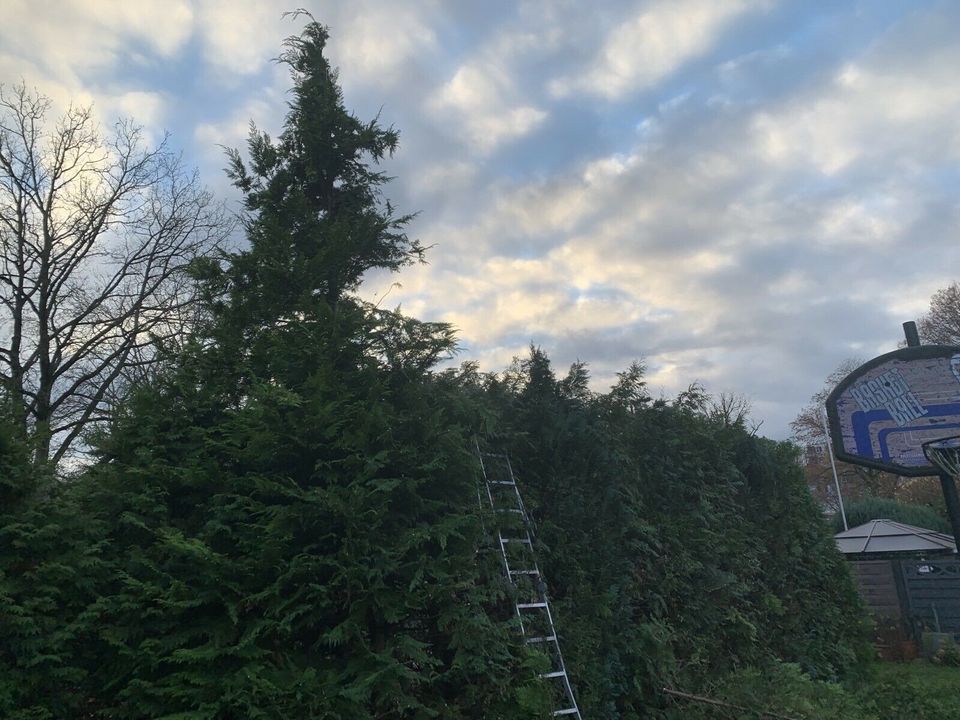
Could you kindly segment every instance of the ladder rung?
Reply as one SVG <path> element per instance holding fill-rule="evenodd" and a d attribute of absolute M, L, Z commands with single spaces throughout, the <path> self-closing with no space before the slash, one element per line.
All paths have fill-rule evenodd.
<path fill-rule="evenodd" d="M 557 641 L 556 635 L 551 635 L 549 636 L 540 636 L 527 638 L 526 641 L 529 644 Z"/>
<path fill-rule="evenodd" d="M 531 582 L 539 587 L 539 592 L 532 596 L 543 598 L 538 602 L 520 602 L 515 604 L 521 631 L 525 632 L 523 618 L 532 618 L 520 611 L 539 609 L 545 610 L 546 629 L 549 635 L 524 637 L 524 643 L 531 644 L 555 643 L 556 658 L 561 669 L 539 674 L 542 679 L 562 678 L 566 699 L 573 703 L 572 707 L 553 710 L 551 716 L 574 716 L 574 720 L 582 720 L 564 665 L 559 643 L 547 600 L 542 576 L 539 569 L 511 569 L 509 556 L 513 554 L 505 546 L 509 543 L 525 544 L 530 548 L 526 553 L 535 554 L 529 525 L 530 521 L 526 513 L 507 453 L 482 452 L 477 441 L 476 449 L 479 456 L 483 479 L 486 483 L 491 509 L 494 513 L 508 513 L 520 516 L 524 527 L 500 528 L 497 533 L 501 546 L 502 560 L 510 582 L 516 584 L 511 577 L 524 575 L 536 578 Z M 503 493 L 495 495 L 492 486 L 513 487 L 517 503 L 505 503 L 516 507 L 495 507 L 494 497 L 504 501 Z M 484 457 L 502 459 L 507 463 L 488 475 L 483 463 Z M 516 537 L 506 538 L 501 535 L 505 532 L 524 532 L 525 538 Z M 490 475 L 502 477 L 506 475 L 508 480 L 491 480 Z M 504 519 L 499 522 L 505 526 L 513 523 Z M 536 558 L 527 559 L 536 565 Z"/>

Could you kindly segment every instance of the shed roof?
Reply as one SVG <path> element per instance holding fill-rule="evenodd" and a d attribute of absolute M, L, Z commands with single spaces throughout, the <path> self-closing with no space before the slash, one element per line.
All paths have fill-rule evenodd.
<path fill-rule="evenodd" d="M 845 554 L 911 552 L 956 552 L 956 546 L 952 536 L 930 530 L 885 519 L 877 519 L 836 534 L 835 540 L 840 551 Z"/>

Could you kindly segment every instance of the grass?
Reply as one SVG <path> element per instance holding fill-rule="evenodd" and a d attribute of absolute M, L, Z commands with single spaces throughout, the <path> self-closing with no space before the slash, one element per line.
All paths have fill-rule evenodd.
<path fill-rule="evenodd" d="M 948 667 L 938 666 L 923 660 L 917 660 L 909 663 L 877 662 L 873 666 L 877 679 L 886 682 L 913 681 L 921 681 L 932 690 L 955 693 L 960 697 L 960 667 Z"/>
<path fill-rule="evenodd" d="M 939 666 L 921 660 L 908 663 L 877 662 L 873 665 L 870 679 L 855 691 L 865 708 L 869 707 L 878 720 L 892 720 L 906 718 L 913 720 L 960 720 L 960 668 Z"/>
<path fill-rule="evenodd" d="M 844 685 L 812 680 L 793 665 L 780 665 L 765 669 L 745 669 L 730 676 L 705 695 L 748 710 L 744 712 L 693 702 L 681 701 L 673 702 L 664 717 L 676 720 L 758 720 L 764 711 L 799 720 L 960 720 L 960 668 L 939 666 L 925 661 L 917 661 L 910 663 L 873 662 L 859 683 Z"/>

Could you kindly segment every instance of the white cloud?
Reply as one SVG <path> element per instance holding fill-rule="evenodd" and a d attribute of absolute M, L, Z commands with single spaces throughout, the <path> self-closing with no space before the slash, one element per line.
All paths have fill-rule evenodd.
<path fill-rule="evenodd" d="M 378 3 L 360 0 L 345 6 L 324 7 L 318 2 L 306 3 L 320 23 L 330 25 L 331 35 L 328 56 L 342 71 L 344 82 L 382 85 L 396 80 L 399 69 L 410 59 L 423 59 L 436 49 L 436 35 L 422 14 L 429 7 Z M 284 19 L 282 6 L 260 0 L 200 0 L 197 9 L 198 30 L 202 39 L 204 60 L 222 73 L 224 78 L 236 82 L 236 75 L 247 75 L 258 72 L 282 51 L 281 43 L 284 38 L 299 31 L 307 18 Z"/>
<path fill-rule="evenodd" d="M 220 146 L 227 147 L 240 148 L 245 146 L 249 133 L 251 121 L 255 121 L 260 128 L 269 126 L 270 120 L 276 120 L 277 110 L 276 104 L 256 98 L 244 104 L 229 116 L 217 122 L 200 123 L 194 130 L 194 137 L 197 145 L 207 157 L 222 163 L 223 152 Z"/>
<path fill-rule="evenodd" d="M 953 70 L 960 62 L 960 48 L 923 52 L 902 58 L 894 69 L 871 61 L 884 57 L 881 45 L 861 61 L 846 64 L 835 76 L 829 86 L 813 96 L 794 97 L 780 108 L 758 112 L 753 121 L 760 151 L 770 163 L 786 166 L 812 166 L 826 175 L 834 175 L 859 162 L 895 157 L 898 161 L 889 171 L 899 174 L 944 157 L 960 158 L 960 126 L 955 122 L 960 110 L 960 88 Z M 930 63 L 930 55 L 936 56 L 936 63 Z"/>
<path fill-rule="evenodd" d="M 504 142 L 516 139 L 528 133 L 541 123 L 548 116 L 545 111 L 532 105 L 523 103 L 509 73 L 500 65 L 492 61 L 470 63 L 460 67 L 452 77 L 431 100 L 430 107 L 439 113 L 446 113 L 463 126 L 467 141 L 481 153 L 488 153 Z"/>
<path fill-rule="evenodd" d="M 475 165 L 467 162 L 454 160 L 425 166 L 421 168 L 419 173 L 409 180 L 418 194 L 442 194 L 471 187 L 478 171 Z"/>
<path fill-rule="evenodd" d="M 157 92 L 129 91 L 114 97 L 106 109 L 108 114 L 114 114 L 124 117 L 131 117 L 139 124 L 150 127 L 158 127 L 162 125 L 167 102 L 163 95 Z"/>
<path fill-rule="evenodd" d="M 910 207 L 910 191 L 899 186 L 893 194 L 871 197 L 845 197 L 826 204 L 819 226 L 819 234 L 824 242 L 866 246 L 875 250 L 886 244 L 897 241 L 902 238 L 905 230 L 915 218 L 915 208 Z"/>
<path fill-rule="evenodd" d="M 732 100 L 719 111 L 698 94 L 660 103 L 616 152 L 597 153 L 560 172 L 509 180 L 472 176 L 476 191 L 462 194 L 471 205 L 434 226 L 426 216 L 416 235 L 441 245 L 431 256 L 432 265 L 403 275 L 404 286 L 391 297 L 460 328 L 469 356 L 496 370 L 529 339 L 545 346 L 559 366 L 578 357 L 591 361 L 595 378 L 609 377 L 639 355 L 648 357 L 651 383 L 672 395 L 694 379 L 751 394 L 772 420 L 765 429 L 782 437 L 788 419 L 823 379 L 817 361 L 829 370 L 855 345 L 876 349 L 897 340 L 898 316 L 921 309 L 930 292 L 950 276 L 952 227 L 960 216 L 956 202 L 933 215 L 930 180 L 950 158 L 957 83 L 947 77 L 956 63 L 933 63 L 914 47 L 904 56 L 881 45 L 844 65 L 819 86 L 806 81 L 777 105 Z M 494 95 L 496 74 L 471 77 L 464 71 L 459 105 L 477 107 Z M 746 61 L 739 63 L 737 82 L 749 83 L 751 72 L 776 70 Z M 778 48 L 768 62 L 795 62 L 795 56 Z M 725 83 L 732 69 L 716 70 Z"/>
<path fill-rule="evenodd" d="M 28 77 L 29 82 L 45 82 L 49 79 L 75 90 L 81 86 L 91 73 L 113 70 L 121 59 L 141 64 L 151 62 L 154 57 L 169 58 L 183 46 L 192 32 L 193 12 L 189 3 L 184 0 L 160 0 L 133 2 L 109 2 L 101 0 L 9 0 L 4 5 L 4 21 L 0 26 L 0 43 L 8 55 L 22 58 L 44 77 Z"/>
<path fill-rule="evenodd" d="M 238 75 L 247 75 L 258 71 L 281 51 L 279 44 L 283 36 L 282 13 L 280 6 L 259 0 L 201 0 L 198 5 L 197 22 L 203 45 L 203 55 L 206 62 L 221 71 L 224 77 L 229 78 Z"/>
<path fill-rule="evenodd" d="M 92 105 L 101 123 L 110 124 L 116 117 L 131 117 L 146 128 L 148 142 L 159 139 L 169 101 L 165 93 L 128 81 L 121 72 L 122 68 L 156 66 L 175 56 L 185 45 L 192 33 L 193 11 L 187 0 L 136 2 L 107 2 L 103 0 L 9 0 L 4 7 L 4 21 L 0 26 L 0 78 L 11 84 L 24 80 L 29 88 L 35 88 L 53 101 L 52 120 L 71 104 Z"/>
<path fill-rule="evenodd" d="M 574 76 L 557 79 L 549 85 L 554 95 L 565 96 L 578 91 L 614 99 L 633 91 L 651 88 L 686 63 L 708 51 L 722 32 L 734 21 L 750 10 L 766 4 L 744 0 L 660 0 L 644 7 L 637 14 L 621 23 L 607 34 L 597 55 L 585 71 Z"/>
<path fill-rule="evenodd" d="M 343 27 L 334 28 L 333 46 L 339 66 L 349 81 L 383 85 L 397 80 L 398 72 L 405 62 L 414 59 L 423 62 L 437 51 L 437 39 L 433 29 L 421 15 L 424 6 L 411 6 L 398 3 L 376 6 L 358 3 L 353 5 L 354 12 L 344 19 Z"/>
<path fill-rule="evenodd" d="M 746 392 L 777 418 L 765 428 L 781 435 L 793 400 L 803 401 L 849 347 L 878 348 L 899 329 L 887 313 L 906 319 L 922 309 L 931 291 L 958 276 L 954 236 L 960 213 L 952 188 L 960 146 L 960 86 L 954 77 L 960 54 L 941 9 L 911 13 L 932 19 L 904 40 L 901 19 L 865 53 L 834 46 L 805 66 L 804 60 L 838 37 L 831 15 L 789 8 L 748 38 L 736 26 L 773 3 L 749 0 L 659 0 L 596 12 L 585 5 L 528 0 L 517 11 L 435 2 L 399 4 L 365 0 L 339 5 L 310 0 L 317 18 L 331 26 L 330 58 L 340 68 L 349 107 L 370 118 L 382 104 L 385 121 L 402 131 L 402 151 L 383 168 L 399 180 L 385 190 L 402 209 L 422 209 L 409 233 L 431 246 L 430 265 L 407 269 L 398 277 L 404 286 L 385 293 L 397 276 L 374 276 L 364 291 L 426 319 L 448 320 L 459 326 L 468 357 L 496 371 L 531 340 L 544 345 L 560 367 L 578 356 L 590 362 L 599 385 L 639 355 L 647 355 L 653 383 L 671 394 L 696 379 Z M 213 184 L 223 187 L 221 144 L 242 148 L 250 119 L 275 132 L 288 102 L 286 68 L 268 65 L 284 37 L 303 26 L 280 18 L 280 7 L 268 2 L 210 0 L 110 3 L 8 0 L 0 36 L 0 75 L 13 81 L 21 75 L 59 99 L 96 100 L 101 111 L 136 115 L 144 124 L 195 122 L 193 151 Z M 699 59 L 710 59 L 710 67 L 685 88 L 663 92 L 664 82 Z M 581 94 L 621 101 L 636 91 L 657 90 L 627 103 L 561 103 L 544 90 L 560 95 Z M 179 53 L 196 52 L 205 62 L 189 69 Z M 549 119 L 550 145 L 537 135 Z M 729 57 L 714 57 L 737 36 Z M 218 105 L 201 96 L 208 86 Z M 610 17 L 626 18 L 611 30 Z"/>

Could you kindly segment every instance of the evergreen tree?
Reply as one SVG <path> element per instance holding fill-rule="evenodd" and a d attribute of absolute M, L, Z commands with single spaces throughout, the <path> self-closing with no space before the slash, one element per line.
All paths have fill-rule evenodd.
<path fill-rule="evenodd" d="M 71 486 L 56 482 L 50 467 L 32 462 L 32 448 L 22 428 L 0 402 L 0 717 L 16 720 L 81 717 L 94 706 L 91 700 L 86 646 L 91 624 L 86 612 L 107 569 L 101 559 L 97 533 L 75 497 Z"/>
<path fill-rule="evenodd" d="M 248 164 L 231 152 L 231 176 L 246 198 L 249 248 L 232 256 L 223 271 L 209 263 L 204 274 L 213 317 L 206 337 L 197 340 L 169 375 L 139 393 L 100 442 L 90 499 L 109 526 L 116 580 L 96 603 L 101 629 L 96 672 L 106 714 L 112 717 L 236 718 L 531 717 L 539 700 L 514 633 L 488 613 L 505 591 L 485 575 L 477 554 L 481 530 L 476 511 L 475 466 L 464 430 L 449 419 L 457 401 L 436 389 L 429 368 L 453 347 L 449 328 L 370 308 L 350 294 L 368 268 L 399 268 L 422 251 L 401 232 L 404 222 L 378 194 L 385 177 L 370 166 L 397 145 L 396 133 L 356 119 L 345 110 L 335 76 L 323 54 L 327 31 L 312 21 L 301 35 L 288 41 L 283 60 L 291 69 L 295 89 L 283 132 L 276 144 L 255 128 L 250 135 Z"/>
<path fill-rule="evenodd" d="M 321 306 L 335 307 L 347 291 L 356 289 L 365 271 L 376 268 L 395 270 L 422 257 L 423 247 L 402 231 L 411 216 L 397 216 L 389 202 L 381 202 L 380 187 L 389 179 L 373 165 L 396 149 L 399 135 L 391 128 L 382 128 L 376 119 L 364 123 L 345 109 L 336 73 L 323 55 L 328 35 L 324 27 L 311 21 L 300 36 L 289 38 L 280 60 L 289 66 L 293 80 L 292 101 L 278 142 L 253 126 L 248 140 L 249 162 L 245 163 L 238 151 L 230 150 L 228 174 L 244 195 L 246 209 L 253 215 L 247 225 L 250 250 L 234 256 L 229 269 L 231 310 L 241 315 L 232 321 L 241 325 L 276 322 L 300 313 L 315 314 Z"/>

